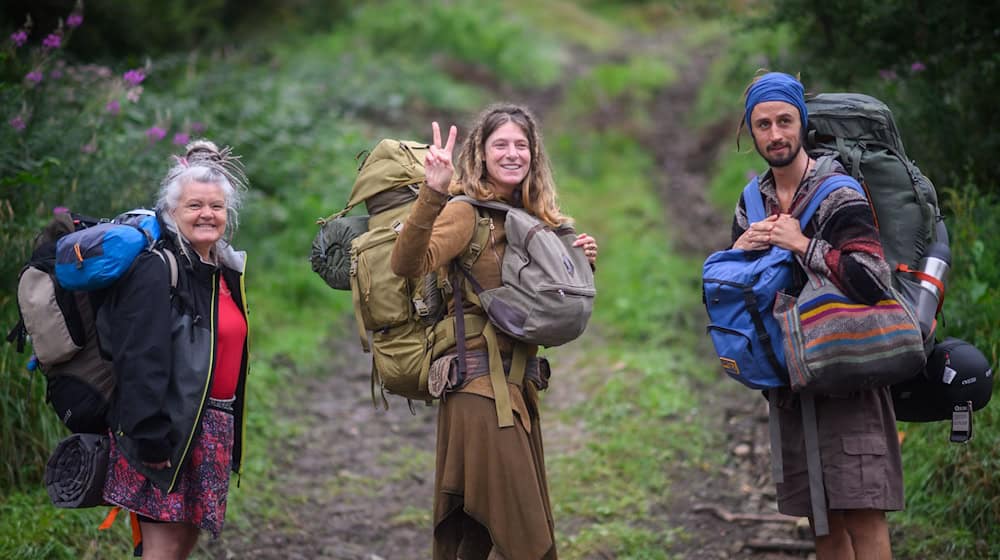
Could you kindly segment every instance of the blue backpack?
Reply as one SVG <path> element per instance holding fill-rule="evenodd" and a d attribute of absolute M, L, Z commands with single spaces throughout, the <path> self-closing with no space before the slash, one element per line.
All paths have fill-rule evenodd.
<path fill-rule="evenodd" d="M 120 215 L 111 222 L 106 222 L 73 232 L 60 238 L 56 245 L 55 275 L 59 283 L 64 289 L 90 291 L 108 287 L 124 274 L 141 251 L 152 247 L 160 236 L 159 225 L 153 210 L 137 209 Z"/>
<path fill-rule="evenodd" d="M 708 331 L 725 372 L 748 387 L 762 390 L 789 385 L 783 350 L 781 328 L 771 313 L 777 292 L 791 287 L 796 264 L 794 254 L 789 250 L 774 246 L 765 251 L 724 250 L 711 254 L 703 265 L 703 299 L 709 318 Z M 864 195 L 862 188 L 854 179 L 845 175 L 833 175 L 824 180 L 811 197 L 798 218 L 804 228 L 827 195 L 841 187 L 851 187 Z M 748 219 L 751 223 L 767 218 L 757 179 L 753 178 L 743 191 Z"/>

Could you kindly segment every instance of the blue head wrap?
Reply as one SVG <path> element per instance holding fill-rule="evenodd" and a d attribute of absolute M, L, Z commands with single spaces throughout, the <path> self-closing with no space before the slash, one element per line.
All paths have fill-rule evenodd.
<path fill-rule="evenodd" d="M 804 130 L 807 125 L 809 119 L 804 97 L 804 89 L 801 83 L 793 77 L 787 74 L 778 72 L 772 72 L 764 75 L 752 84 L 747 94 L 745 108 L 746 126 L 751 127 L 750 119 L 753 108 L 761 102 L 778 101 L 789 103 L 798 109 Z"/>

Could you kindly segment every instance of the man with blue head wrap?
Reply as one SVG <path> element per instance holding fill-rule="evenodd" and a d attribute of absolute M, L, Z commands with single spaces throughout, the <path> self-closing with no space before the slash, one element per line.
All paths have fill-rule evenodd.
<path fill-rule="evenodd" d="M 772 461 L 783 466 L 785 479 L 776 481 L 778 509 L 785 514 L 808 517 L 815 531 L 817 560 L 848 558 L 892 558 L 885 512 L 903 509 L 902 467 L 892 402 L 888 386 L 844 395 L 812 397 L 816 417 L 803 418 L 805 398 L 785 387 L 769 391 L 768 398 L 780 432 L 772 443 Z M 741 196 L 732 225 L 733 248 L 762 253 L 776 245 L 796 254 L 796 262 L 828 278 L 853 301 L 870 304 L 882 298 L 891 282 L 869 202 L 861 193 L 847 186 L 831 191 L 808 222 L 802 224 L 795 215 L 828 176 L 846 173 L 832 154 L 811 158 L 804 146 L 808 116 L 803 87 L 796 77 L 774 71 L 756 78 L 745 91 L 745 112 L 740 125 L 749 131 L 756 149 L 770 168 L 750 183 L 755 184 L 767 218 L 750 224 L 746 201 Z M 816 426 L 816 445 L 808 462 L 805 439 L 808 424 Z M 800 271 L 796 285 L 784 287 L 786 294 L 797 295 L 802 289 L 804 273 Z"/>

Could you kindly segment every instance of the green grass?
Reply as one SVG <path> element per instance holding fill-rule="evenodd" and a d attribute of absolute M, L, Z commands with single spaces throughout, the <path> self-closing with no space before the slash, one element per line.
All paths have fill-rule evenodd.
<path fill-rule="evenodd" d="M 569 84 L 565 99 L 560 110 L 560 122 L 570 126 L 578 119 L 593 119 L 594 115 L 603 114 L 603 122 L 597 127 L 609 127 L 621 133 L 636 135 L 649 132 L 656 124 L 650 116 L 650 105 L 659 91 L 676 81 L 677 72 L 673 64 L 654 55 L 634 53 L 622 61 L 596 64 Z"/>
<path fill-rule="evenodd" d="M 700 312 L 697 266 L 691 259 L 679 257 L 672 251 L 663 211 L 653 185 L 654 168 L 652 159 L 635 141 L 614 130 L 603 134 L 566 130 L 549 145 L 557 170 L 563 207 L 577 220 L 579 230 L 593 234 L 601 247 L 596 278 L 598 289 L 594 320 L 602 334 L 602 344 L 585 350 L 589 374 L 582 382 L 589 399 L 560 413 L 560 421 L 571 425 L 583 418 L 586 437 L 579 450 L 547 458 L 556 522 L 579 526 L 578 531 L 558 535 L 561 555 L 571 559 L 604 556 L 623 558 L 666 558 L 662 551 L 680 534 L 678 529 L 642 525 L 654 507 L 669 499 L 672 481 L 668 473 L 683 464 L 694 468 L 712 459 L 706 450 L 716 442 L 710 430 L 691 429 L 700 419 L 692 382 L 707 379 L 713 370 L 692 352 L 696 335 L 694 314 Z"/>
<path fill-rule="evenodd" d="M 623 28 L 592 12 L 578 2 L 567 0 L 547 0 L 544 10 L 538 10 L 538 3 L 533 0 L 514 0 L 507 3 L 513 8 L 512 11 L 526 14 L 530 13 L 533 25 L 546 34 L 558 38 L 563 42 L 583 46 L 592 51 L 598 52 L 607 51 L 620 43 L 624 35 Z"/>

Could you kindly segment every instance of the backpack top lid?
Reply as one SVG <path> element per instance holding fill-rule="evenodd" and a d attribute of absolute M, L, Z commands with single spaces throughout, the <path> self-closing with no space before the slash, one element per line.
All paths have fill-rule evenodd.
<path fill-rule="evenodd" d="M 430 147 L 426 144 L 412 141 L 389 139 L 382 139 L 363 159 L 346 208 L 350 208 L 381 193 L 424 181 L 424 157 Z"/>
<path fill-rule="evenodd" d="M 937 195 L 932 183 L 905 154 L 901 138 L 889 108 L 882 102 L 868 95 L 852 93 L 831 93 L 817 95 L 807 100 L 809 115 L 809 128 L 806 145 L 810 155 L 817 158 L 825 154 L 835 155 L 847 172 L 864 185 L 873 208 L 886 260 L 894 270 L 901 264 L 916 268 L 930 245 L 938 240 L 936 224 L 940 217 Z"/>
<path fill-rule="evenodd" d="M 859 141 L 873 141 L 887 146 L 897 152 L 900 157 L 906 159 L 902 141 L 890 109 L 881 101 L 868 95 L 856 93 L 826 93 L 816 95 L 807 100 L 806 104 L 809 115 L 809 129 L 815 140 L 812 144 L 824 141 L 829 138 L 847 138 Z"/>

